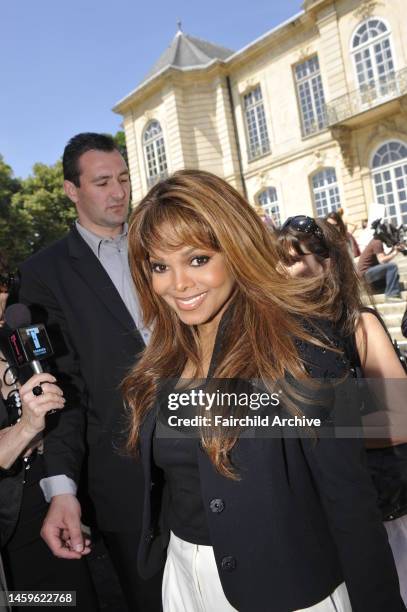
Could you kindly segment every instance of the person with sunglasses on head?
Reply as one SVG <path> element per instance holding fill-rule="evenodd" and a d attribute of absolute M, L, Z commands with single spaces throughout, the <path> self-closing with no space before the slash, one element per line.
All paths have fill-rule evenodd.
<path fill-rule="evenodd" d="M 361 299 L 362 286 L 345 243 L 326 221 L 300 215 L 287 219 L 280 231 L 278 237 L 281 264 L 284 271 L 290 278 L 305 275 L 319 277 L 320 282 L 313 299 L 317 302 L 323 296 L 330 318 L 345 341 L 345 349 L 352 364 L 360 377 L 366 378 L 375 391 L 375 397 L 380 392 L 382 409 L 364 416 L 364 426 L 381 421 L 381 439 L 365 441 L 368 447 L 367 461 L 378 493 L 380 507 L 394 555 L 399 576 L 403 598 L 407 604 L 407 420 L 405 408 L 406 373 L 383 321 L 375 310 L 365 307 Z"/>
<path fill-rule="evenodd" d="M 317 284 L 311 279 L 289 280 L 279 272 L 275 239 L 243 197 L 221 178 L 199 170 L 181 170 L 154 186 L 134 210 L 129 224 L 129 259 L 146 326 L 152 324 L 152 339 L 122 384 L 129 411 L 129 450 L 140 453 L 145 479 L 143 530 L 139 552 L 139 570 L 146 578 L 165 565 L 162 596 L 164 612 L 292 612 L 306 609 L 310 612 L 394 612 L 404 610 L 393 561 L 380 518 L 370 478 L 361 461 L 361 440 L 319 437 L 312 426 L 316 413 L 328 423 L 331 412 L 329 389 L 316 405 L 304 401 L 305 388 L 316 389 L 318 379 L 349 376 L 348 362 L 337 359 L 332 326 L 319 316 L 321 305 L 310 302 L 310 290 Z M 238 391 L 243 387 L 250 398 L 257 387 L 277 391 L 277 415 L 292 415 L 272 430 L 244 424 L 251 411 Z M 196 418 L 197 427 L 179 431 L 170 424 L 179 415 Z M 311 431 L 301 436 L 298 421 L 309 415 Z M 264 417 L 275 414 L 269 405 L 258 413 Z M 217 393 L 225 387 L 228 391 L 224 405 Z M 202 394 L 205 400 L 194 411 L 194 400 Z M 243 414 L 243 420 L 228 418 Z"/>

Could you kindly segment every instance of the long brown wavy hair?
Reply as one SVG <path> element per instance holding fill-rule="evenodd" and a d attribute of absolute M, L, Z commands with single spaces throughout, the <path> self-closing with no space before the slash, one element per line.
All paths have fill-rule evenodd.
<path fill-rule="evenodd" d="M 357 274 L 352 257 L 350 255 L 346 238 L 341 235 L 333 225 L 322 219 L 314 219 L 316 223 L 322 231 L 322 235 L 302 232 L 288 225 L 279 232 L 278 239 L 278 249 L 280 259 L 284 265 L 291 265 L 298 256 L 304 255 L 303 248 L 312 253 L 322 262 L 329 257 L 329 266 L 324 266 L 323 281 L 312 298 L 317 304 L 321 299 L 321 291 L 327 300 L 326 309 L 329 320 L 335 323 L 344 335 L 354 334 L 363 306 L 362 297 L 362 290 L 366 292 L 366 288 Z"/>
<path fill-rule="evenodd" d="M 128 450 L 137 450 L 141 424 L 155 403 L 160 381 L 181 376 L 187 362 L 193 366 L 196 378 L 201 376 L 202 353 L 198 329 L 183 323 L 165 301 L 153 292 L 149 254 L 155 250 L 177 249 L 185 245 L 210 249 L 223 254 L 228 268 L 235 280 L 236 288 L 231 298 L 233 314 L 224 333 L 221 352 L 212 374 L 214 378 L 261 379 L 266 386 L 288 374 L 295 378 L 307 377 L 296 347 L 296 339 L 313 340 L 302 324 L 304 317 L 325 317 L 327 310 L 323 298 L 317 303 L 308 299 L 320 284 L 320 279 L 288 279 L 278 271 L 278 257 L 276 241 L 249 204 L 233 187 L 215 175 L 200 170 L 181 170 L 154 186 L 133 211 L 129 224 L 129 258 L 131 270 L 146 325 L 152 327 L 151 340 L 121 386 L 130 411 Z M 232 449 L 239 435 L 215 428 L 201 433 L 202 444 L 216 468 L 225 476 L 234 477 L 229 458 Z"/>

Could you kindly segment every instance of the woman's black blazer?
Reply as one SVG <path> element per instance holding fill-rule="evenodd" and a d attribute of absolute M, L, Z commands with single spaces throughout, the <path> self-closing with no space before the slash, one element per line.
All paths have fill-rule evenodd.
<path fill-rule="evenodd" d="M 400 596 L 398 580 L 392 555 L 378 509 L 370 477 L 365 467 L 363 441 L 356 438 L 287 438 L 283 429 L 279 438 L 240 438 L 232 452 L 232 462 L 238 469 L 241 479 L 236 481 L 221 476 L 214 468 L 206 453 L 197 444 L 197 456 L 200 474 L 202 496 L 211 540 L 224 593 L 231 605 L 241 612 L 286 612 L 309 607 L 327 597 L 342 581 L 346 581 L 353 612 L 398 612 L 405 609 Z M 152 442 L 157 412 L 153 409 L 145 420 L 141 430 L 141 453 L 145 479 L 145 492 L 142 542 L 139 551 L 139 570 L 146 578 L 154 574 L 164 565 L 169 535 L 165 522 L 166 491 L 161 474 L 152 463 Z M 301 349 L 314 378 L 340 377 L 349 366 L 337 353 L 304 343 Z M 345 413 L 348 407 L 342 397 L 341 409 Z"/>
<path fill-rule="evenodd" d="M 18 460 L 14 467 L 17 469 L 11 469 L 8 471 L 0 471 L 0 548 L 4 546 L 12 534 L 16 525 L 19 515 L 21 504 L 23 489 L 23 480 L 24 476 L 22 463 Z M 0 396 L 0 429 L 6 427 L 7 423 L 7 416 L 6 407 L 2 398 Z"/>

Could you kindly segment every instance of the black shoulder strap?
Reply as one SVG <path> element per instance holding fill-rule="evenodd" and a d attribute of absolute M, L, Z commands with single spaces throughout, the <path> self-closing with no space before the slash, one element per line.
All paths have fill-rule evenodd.
<path fill-rule="evenodd" d="M 359 354 L 356 343 L 356 334 L 354 333 L 345 338 L 344 344 L 345 352 L 347 356 L 353 367 L 359 370 L 358 372 L 358 376 L 363 375 L 361 372 L 361 362 Z M 361 307 L 361 313 L 370 313 L 374 315 L 378 319 L 389 338 L 392 343 L 393 342 L 389 334 L 385 324 L 379 313 L 375 310 L 369 307 Z"/>
<path fill-rule="evenodd" d="M 391 340 L 392 343 L 393 341 L 389 333 L 386 325 L 383 319 L 378 311 L 372 308 L 366 306 L 361 308 L 361 313 L 369 313 L 374 315 L 378 320 L 382 326 L 390 340 Z"/>
<path fill-rule="evenodd" d="M 404 337 L 407 337 L 407 308 L 404 314 L 402 320 L 401 327 L 402 333 Z"/>

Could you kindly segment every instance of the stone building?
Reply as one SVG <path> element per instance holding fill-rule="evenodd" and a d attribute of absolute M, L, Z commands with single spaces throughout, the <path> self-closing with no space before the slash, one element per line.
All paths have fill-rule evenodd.
<path fill-rule="evenodd" d="M 347 219 L 357 225 L 365 218 L 372 203 L 395 223 L 407 222 L 407 25 L 405 0 L 305 0 L 301 12 L 236 52 L 185 34 L 180 28 L 169 47 L 139 85 L 115 105 L 114 111 L 123 116 L 133 190 L 133 202 L 137 202 L 158 179 L 180 168 L 202 168 L 220 175 L 248 196 L 251 203 L 261 205 L 279 222 L 290 215 L 301 213 L 322 216 L 342 205 Z"/>

